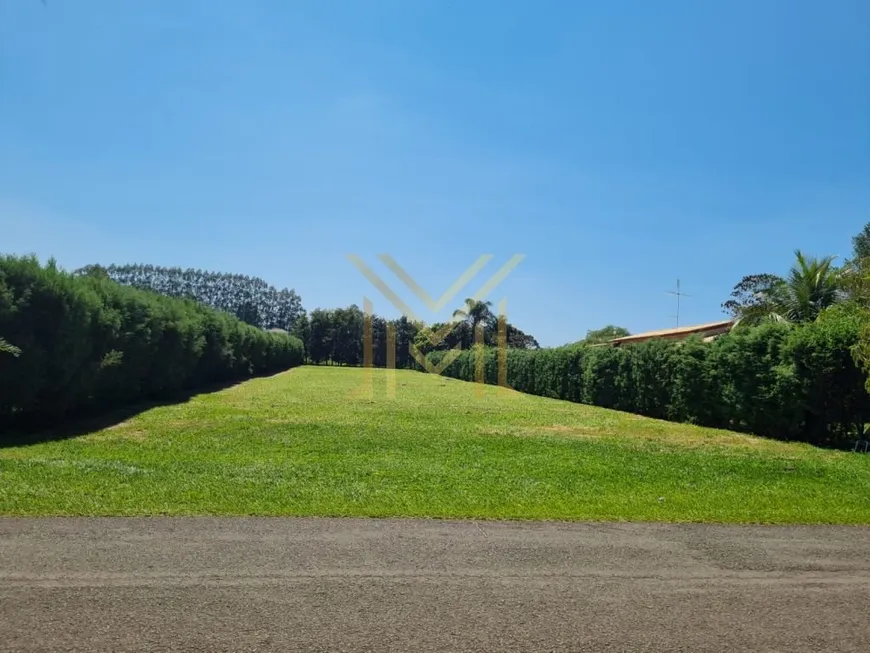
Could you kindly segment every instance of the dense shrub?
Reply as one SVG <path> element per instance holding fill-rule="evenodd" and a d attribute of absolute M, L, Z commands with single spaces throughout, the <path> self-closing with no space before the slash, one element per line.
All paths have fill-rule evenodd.
<path fill-rule="evenodd" d="M 806 327 L 792 327 L 778 322 L 753 328 L 739 328 L 715 341 L 711 347 L 711 372 L 718 378 L 721 397 L 720 423 L 712 424 L 780 439 L 795 439 L 800 437 L 803 417 L 797 381 L 787 348 L 788 339 L 798 330 Z"/>
<path fill-rule="evenodd" d="M 722 400 L 722 377 L 715 363 L 712 345 L 703 342 L 699 337 L 692 337 L 683 341 L 680 346 L 672 348 L 670 385 L 665 417 L 670 420 L 705 425 L 713 425 L 722 423 L 724 410 Z"/>
<path fill-rule="evenodd" d="M 149 398 L 167 398 L 204 384 L 243 378 L 262 373 L 286 369 L 302 363 L 302 346 L 298 339 L 285 334 L 269 333 L 193 301 L 167 297 L 117 284 L 103 275 L 74 276 L 58 269 L 52 261 L 43 268 L 35 258 L 0 257 L 0 334 L 22 351 L 17 357 L 5 355 L 0 359 L 0 425 L 51 423 L 72 412 Z"/>
<path fill-rule="evenodd" d="M 865 312 L 852 310 L 850 306 L 844 305 L 825 310 L 817 321 L 795 331 L 788 343 L 788 352 L 793 362 L 795 378 L 804 409 L 804 432 L 808 441 L 816 444 L 839 445 L 854 441 L 857 434 L 864 432 L 866 422 L 870 414 L 870 395 L 866 390 L 867 375 L 854 361 L 853 352 L 865 327 Z"/>
<path fill-rule="evenodd" d="M 681 341 L 653 340 L 621 347 L 577 345 L 551 349 L 507 351 L 507 383 L 518 391 L 627 411 L 653 417 L 733 429 L 779 439 L 800 440 L 827 446 L 841 446 L 854 441 L 870 414 L 870 397 L 865 388 L 867 376 L 853 361 L 852 352 L 859 338 L 863 324 L 860 314 L 830 311 L 813 323 L 797 326 L 773 323 L 751 328 L 740 328 L 707 344 L 696 338 Z M 475 352 L 466 350 L 442 374 L 470 381 L 474 380 Z M 489 348 L 484 353 L 487 383 L 497 383 L 497 350 Z M 430 356 L 434 362 L 440 362 L 443 352 Z"/>

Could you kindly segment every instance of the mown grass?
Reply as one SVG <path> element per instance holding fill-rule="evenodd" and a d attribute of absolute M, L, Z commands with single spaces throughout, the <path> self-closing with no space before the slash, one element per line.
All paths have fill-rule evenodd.
<path fill-rule="evenodd" d="M 375 392 L 371 399 L 359 394 L 365 370 L 306 366 L 274 377 L 254 380 L 217 393 L 197 396 L 185 403 L 150 409 L 120 424 L 75 438 L 0 449 L 0 515 L 112 515 L 195 514 L 466 517 L 487 518 L 814 523 L 870 523 L 870 455 L 818 450 L 806 445 L 776 442 L 728 432 L 675 424 L 412 372 L 396 371 L 396 399 L 385 398 L 386 371 L 373 370 Z"/>

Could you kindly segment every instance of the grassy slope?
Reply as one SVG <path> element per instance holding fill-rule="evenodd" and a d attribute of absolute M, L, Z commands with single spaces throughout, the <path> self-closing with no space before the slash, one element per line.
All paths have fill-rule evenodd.
<path fill-rule="evenodd" d="M 0 514 L 68 515 L 219 514 L 402 516 L 764 522 L 870 522 L 870 456 L 816 450 L 805 445 L 779 443 L 726 432 L 669 423 L 412 372 L 397 372 L 396 399 L 385 399 L 385 371 L 375 370 L 375 398 L 354 397 L 366 372 L 358 369 L 305 367 L 270 378 L 254 380 L 218 393 L 199 396 L 187 403 L 151 409 L 120 425 L 69 440 L 0 449 Z"/>

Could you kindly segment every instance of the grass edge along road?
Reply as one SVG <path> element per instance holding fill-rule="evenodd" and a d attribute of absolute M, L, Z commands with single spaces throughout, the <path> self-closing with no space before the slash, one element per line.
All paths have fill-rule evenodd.
<path fill-rule="evenodd" d="M 252 380 L 215 393 L 199 395 L 186 402 L 152 408 L 117 424 L 75 438 L 0 448 L 0 515 L 235 515 L 354 516 L 513 519 L 682 521 L 752 523 L 870 523 L 870 456 L 817 449 L 804 444 L 778 442 L 735 433 L 667 422 L 409 371 L 396 371 L 396 399 L 386 398 L 386 370 L 374 370 L 374 397 L 359 394 L 367 369 L 304 366 L 272 377 Z"/>

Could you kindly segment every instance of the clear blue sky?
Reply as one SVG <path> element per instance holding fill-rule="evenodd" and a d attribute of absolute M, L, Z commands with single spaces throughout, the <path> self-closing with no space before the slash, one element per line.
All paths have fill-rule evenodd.
<path fill-rule="evenodd" d="M 438 295 L 481 253 L 493 253 L 492 270 L 516 252 L 528 256 L 491 298 L 508 297 L 510 320 L 549 346 L 577 340 L 592 328 L 615 322 L 636 332 L 673 325 L 674 301 L 664 292 L 683 280 L 683 324 L 717 320 L 732 285 L 745 273 L 786 271 L 796 247 L 814 254 L 848 255 L 851 237 L 870 217 L 870 3 L 865 0 L 559 1 L 462 0 L 244 1 L 0 0 L 0 251 L 54 256 L 67 269 L 90 263 L 146 262 L 251 274 L 299 291 L 307 309 L 360 303 L 367 294 L 384 315 L 396 313 L 344 257 L 355 252 L 390 279 L 375 254 L 389 252 L 432 295 Z"/>

